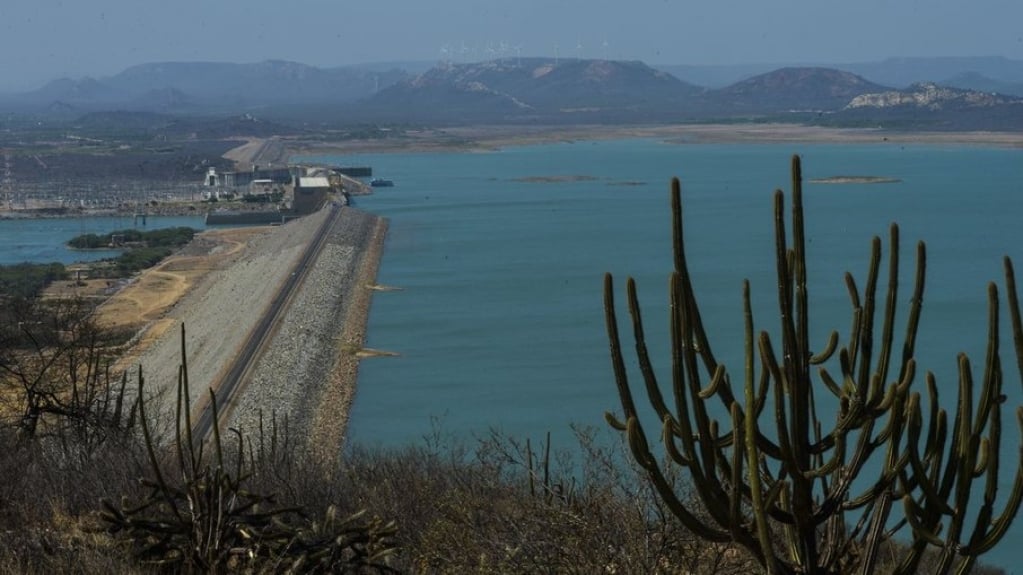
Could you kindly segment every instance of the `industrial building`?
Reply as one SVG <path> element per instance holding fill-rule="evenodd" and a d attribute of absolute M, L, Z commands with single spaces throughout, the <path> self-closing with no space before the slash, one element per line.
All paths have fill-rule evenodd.
<path fill-rule="evenodd" d="M 294 188 L 294 194 L 292 204 L 292 211 L 297 215 L 309 214 L 318 210 L 325 202 L 331 189 L 330 183 L 328 177 L 299 177 Z"/>
<path fill-rule="evenodd" d="M 269 180 L 278 185 L 285 185 L 293 183 L 293 175 L 292 168 L 279 168 L 262 170 L 256 169 L 251 171 L 235 172 L 227 172 L 220 175 L 223 187 L 248 187 L 254 180 Z"/>

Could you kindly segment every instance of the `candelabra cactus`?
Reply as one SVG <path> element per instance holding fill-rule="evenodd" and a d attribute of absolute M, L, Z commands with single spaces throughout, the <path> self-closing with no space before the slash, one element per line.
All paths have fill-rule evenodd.
<path fill-rule="evenodd" d="M 781 327 L 780 347 L 767 331 L 755 332 L 748 279 L 743 285 L 745 359 L 740 384 L 733 385 L 733 372 L 717 361 L 703 324 L 686 261 L 679 180 L 672 180 L 674 267 L 670 282 L 671 397 L 666 399 L 648 353 L 635 283 L 630 277 L 626 290 L 640 372 L 652 410 L 660 420 L 659 431 L 668 464 L 684 467 L 705 513 L 694 513 L 674 488 L 652 448 L 635 403 L 619 337 L 612 275 L 604 276 L 605 310 L 612 362 L 624 417 L 607 414 L 609 424 L 626 435 L 632 454 L 675 517 L 696 534 L 709 541 L 734 543 L 748 551 L 769 573 L 873 573 L 881 546 L 901 532 L 910 540 L 892 572 L 915 573 L 927 548 L 937 548 L 937 572 L 964 572 L 1003 538 L 1023 499 L 1023 448 L 1009 497 L 997 503 L 1002 432 L 1003 374 L 999 348 L 999 295 L 995 283 L 988 286 L 989 324 L 983 376 L 976 382 L 967 356 L 959 354 L 957 409 L 951 414 L 939 406 L 936 378 L 930 371 L 924 377 L 928 401 L 913 387 L 918 372 L 915 345 L 924 290 L 925 246 L 918 243 L 915 280 L 900 353 L 894 348 L 899 269 L 899 227 L 891 225 L 887 291 L 883 303 L 878 298 L 881 240 L 873 238 L 867 281 L 861 292 L 851 274 L 845 275 L 853 313 L 851 329 L 843 344 L 835 331 L 816 354 L 811 346 L 800 159 L 792 158 L 791 246 L 787 234 L 783 192 L 774 195 L 775 247 Z M 1017 365 L 1023 377 L 1023 334 L 1012 263 L 1005 258 L 1005 280 Z M 834 423 L 826 430 L 815 406 L 817 393 L 831 393 L 838 399 Z M 863 477 L 872 456 L 881 463 L 877 477 Z M 708 403 L 721 402 L 724 422 L 714 418 Z M 1016 411 L 1017 422 L 1023 427 L 1023 406 Z"/>

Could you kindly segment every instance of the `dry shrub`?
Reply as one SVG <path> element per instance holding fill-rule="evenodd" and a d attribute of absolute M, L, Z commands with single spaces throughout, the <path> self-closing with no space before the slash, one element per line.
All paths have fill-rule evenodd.
<path fill-rule="evenodd" d="M 706 546 L 668 517 L 662 505 L 622 455 L 621 446 L 596 438 L 593 431 L 578 431 L 579 449 L 550 456 L 544 441 L 538 448 L 495 433 L 476 443 L 475 449 L 436 433 L 422 445 L 386 450 L 354 446 L 346 451 L 343 489 L 354 506 L 369 508 L 398 521 L 399 569 L 419 573 L 730 573 L 750 568 L 746 561 L 724 547 Z"/>

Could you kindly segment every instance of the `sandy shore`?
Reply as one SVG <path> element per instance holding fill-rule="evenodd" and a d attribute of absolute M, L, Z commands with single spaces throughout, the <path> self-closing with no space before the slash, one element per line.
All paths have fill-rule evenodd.
<path fill-rule="evenodd" d="M 327 143 L 294 141 L 287 142 L 289 153 L 295 155 L 408 152 L 486 152 L 508 147 L 563 142 L 642 138 L 659 139 L 672 144 L 743 143 L 864 143 L 969 145 L 1023 148 L 1023 134 L 1006 132 L 904 132 L 865 128 L 831 128 L 790 124 L 708 124 L 698 125 L 682 124 L 649 126 L 479 126 L 415 131 L 407 131 L 403 135 L 381 139 L 351 140 Z"/>

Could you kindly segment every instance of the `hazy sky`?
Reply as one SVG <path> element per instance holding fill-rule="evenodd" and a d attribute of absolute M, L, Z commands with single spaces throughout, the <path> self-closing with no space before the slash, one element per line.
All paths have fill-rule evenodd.
<path fill-rule="evenodd" d="M 401 60 L 476 59 L 503 55 L 551 55 L 637 59 L 656 64 L 828 63 L 868 61 L 894 56 L 965 56 L 998 55 L 1023 60 L 1023 0 L 709 0 L 547 0 L 364 0 L 357 2 L 335 0 L 0 0 L 0 90 L 33 88 L 58 77 L 109 76 L 135 64 L 158 61 L 216 61 L 251 62 L 278 58 L 322 66 Z"/>

